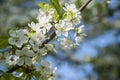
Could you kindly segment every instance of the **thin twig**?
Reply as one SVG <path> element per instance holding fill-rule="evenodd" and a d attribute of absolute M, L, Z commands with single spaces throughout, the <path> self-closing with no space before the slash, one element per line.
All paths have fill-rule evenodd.
<path fill-rule="evenodd" d="M 11 46 L 8 47 L 3 49 L 0 49 L 0 53 L 3 53 L 9 51 L 11 48 Z"/>
<path fill-rule="evenodd" d="M 92 0 L 87 0 L 85 4 L 79 8 L 79 11 L 82 12 Z"/>
<path fill-rule="evenodd" d="M 46 44 L 52 40 L 52 38 L 53 40 L 56 35 L 55 30 L 49 37 L 49 38 L 44 41 L 40 47 L 41 48 L 43 48 L 45 44 Z"/>

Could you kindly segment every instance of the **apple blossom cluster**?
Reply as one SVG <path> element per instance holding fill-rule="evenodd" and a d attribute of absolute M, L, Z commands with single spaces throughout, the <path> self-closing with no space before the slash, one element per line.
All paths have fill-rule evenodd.
<path fill-rule="evenodd" d="M 81 16 L 79 11 L 75 6 L 74 4 L 67 4 L 67 2 L 63 8 L 62 18 L 57 12 L 56 9 L 52 6 L 48 4 L 43 4 L 40 6 L 39 13 L 37 17 L 37 22 L 32 22 L 28 24 L 28 28 L 24 29 L 12 30 L 9 32 L 10 36 L 9 40 L 8 41 L 12 48 L 11 48 L 9 52 L 6 52 L 2 54 L 0 54 L 0 65 L 4 64 L 8 66 L 14 65 L 23 66 L 27 66 L 32 68 L 37 72 L 39 72 L 40 76 L 38 77 L 42 80 L 47 80 L 49 79 L 54 76 L 55 70 L 52 70 L 50 66 L 49 62 L 43 61 L 42 58 L 44 56 L 49 52 L 47 51 L 52 51 L 56 52 L 54 43 L 49 43 L 42 45 L 43 44 L 45 40 L 50 38 L 49 35 L 52 34 L 51 31 L 54 31 L 56 35 L 55 39 L 60 43 L 60 45 L 66 48 L 71 48 L 77 45 L 81 40 L 83 33 L 83 25 L 81 26 L 77 26 L 79 25 L 81 20 Z M 69 38 L 70 32 L 74 32 L 74 36 L 73 40 L 70 40 Z M 38 66 L 35 66 L 35 64 L 38 64 Z"/>

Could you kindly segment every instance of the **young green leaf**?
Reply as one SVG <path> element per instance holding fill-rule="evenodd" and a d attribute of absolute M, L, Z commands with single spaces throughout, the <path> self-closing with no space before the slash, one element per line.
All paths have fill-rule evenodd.
<path fill-rule="evenodd" d="M 60 17 L 62 13 L 61 11 L 61 8 L 58 0 L 50 0 L 52 4 L 55 8 L 57 11 L 59 15 Z"/>
<path fill-rule="evenodd" d="M 41 8 L 44 8 L 45 3 L 40 3 L 37 5 Z"/>

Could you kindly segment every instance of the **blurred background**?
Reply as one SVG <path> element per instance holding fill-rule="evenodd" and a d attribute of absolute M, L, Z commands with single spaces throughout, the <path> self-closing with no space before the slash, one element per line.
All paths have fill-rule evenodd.
<path fill-rule="evenodd" d="M 120 0 L 93 0 L 81 14 L 83 18 L 82 19 L 82 24 L 85 24 L 84 31 L 87 36 L 85 36 L 79 47 L 73 49 L 67 50 L 65 50 L 61 49 L 58 45 L 56 48 L 58 52 L 57 54 L 53 53 L 50 53 L 47 57 L 46 55 L 45 59 L 50 62 L 52 67 L 58 67 L 56 74 L 55 80 L 120 80 Z M 50 1 L 48 0 L 0 0 L 0 49 L 4 48 L 8 46 L 8 42 L 7 41 L 9 37 L 8 33 L 9 29 L 15 29 L 20 28 L 27 27 L 27 24 L 35 20 L 36 17 L 39 9 L 38 4 L 39 2 L 43 2 L 50 3 Z M 67 2 L 68 3 L 75 3 L 78 8 L 87 0 L 59 0 L 60 4 L 63 5 L 63 3 Z"/>

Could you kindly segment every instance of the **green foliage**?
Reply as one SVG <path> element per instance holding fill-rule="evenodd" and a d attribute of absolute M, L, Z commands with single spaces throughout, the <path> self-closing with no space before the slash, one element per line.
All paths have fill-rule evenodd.
<path fill-rule="evenodd" d="M 52 4 L 55 8 L 60 16 L 61 18 L 62 13 L 60 5 L 58 0 L 50 0 Z"/>
<path fill-rule="evenodd" d="M 37 5 L 41 8 L 44 8 L 45 3 L 40 3 Z"/>
<path fill-rule="evenodd" d="M 82 6 L 83 1 L 81 0 L 76 0 L 76 2 L 75 3 L 77 8 L 81 8 L 79 7 Z"/>
<path fill-rule="evenodd" d="M 105 14 L 107 9 L 106 6 L 107 5 L 101 5 L 101 3 L 96 3 L 95 2 L 94 7 L 97 11 L 99 15 L 101 15 Z"/>
<path fill-rule="evenodd" d="M 34 72 L 35 77 L 39 80 L 40 76 L 40 71 L 35 71 L 37 72 Z"/>
<path fill-rule="evenodd" d="M 74 17 L 74 13 L 71 11 L 67 12 L 65 12 L 62 17 L 63 19 L 66 18 L 72 19 Z"/>
<path fill-rule="evenodd" d="M 6 36 L 0 36 L 0 48 L 3 48 L 8 46 L 8 38 L 10 37 Z"/>
<path fill-rule="evenodd" d="M 59 16 L 56 10 L 54 13 L 54 16 L 53 17 L 56 22 L 59 20 Z"/>
<path fill-rule="evenodd" d="M 12 80 L 21 80 L 21 78 L 16 77 L 9 73 L 4 73 L 6 74 L 2 74 L 4 75 L 0 77 L 0 80 L 7 80 L 5 79 Z"/>
<path fill-rule="evenodd" d="M 52 6 L 48 4 L 46 6 L 45 3 L 39 3 L 38 6 L 43 10 L 48 10 L 52 8 Z"/>

